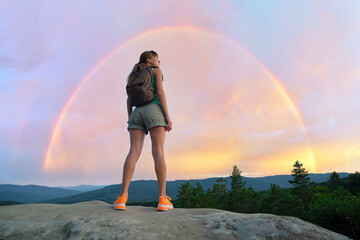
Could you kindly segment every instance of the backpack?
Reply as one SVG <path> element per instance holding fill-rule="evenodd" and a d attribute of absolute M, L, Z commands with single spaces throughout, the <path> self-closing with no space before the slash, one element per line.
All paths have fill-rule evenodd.
<path fill-rule="evenodd" d="M 152 68 L 151 68 L 145 67 L 132 82 L 131 85 L 127 84 L 126 89 L 127 94 L 130 100 L 131 107 L 132 106 L 134 106 L 138 107 L 144 105 L 153 101 L 155 97 L 155 90 L 152 84 Z"/>

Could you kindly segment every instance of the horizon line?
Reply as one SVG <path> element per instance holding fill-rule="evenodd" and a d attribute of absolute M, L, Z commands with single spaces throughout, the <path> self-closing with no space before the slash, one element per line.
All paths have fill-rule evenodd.
<path fill-rule="evenodd" d="M 4 183 L 0 183 L 0 185 L 18 185 L 23 186 L 34 185 L 39 186 L 56 188 L 69 187 L 74 187 L 87 185 L 90 186 L 106 186 L 122 184 L 122 181 L 121 183 L 107 184 L 97 184 L 99 185 L 91 184 L 81 184 L 69 186 L 62 186 L 56 185 L 58 186 L 43 185 L 35 184 L 31 183 L 27 184 Z M 170 180 L 166 180 L 166 182 L 183 181 L 198 180 L 202 180 L 214 178 L 227 178 L 231 176 L 232 175 L 225 175 L 221 176 L 218 176 L 202 178 L 182 179 Z M 241 177 L 250 178 L 260 178 L 276 176 L 291 176 L 291 174 L 276 174 L 274 175 L 270 175 L 255 177 L 245 176 L 241 175 Z M 341 172 L 331 171 L 333 172 L 317 173 L 308 173 L 309 175 L 312 174 L 330 174 L 334 172 L 341 174 L 341 173 L 352 174 L 358 173 L 358 171 L 352 172 L 354 173 L 348 172 Z M 157 179 L 135 179 L 130 182 L 143 181 L 157 181 Z"/>

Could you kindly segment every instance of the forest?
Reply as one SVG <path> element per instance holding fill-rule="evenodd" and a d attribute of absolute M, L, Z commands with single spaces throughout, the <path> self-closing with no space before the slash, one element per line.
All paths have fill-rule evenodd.
<path fill-rule="evenodd" d="M 308 172 L 299 161 L 296 161 L 291 171 L 293 179 L 288 182 L 293 186 L 290 188 L 282 188 L 272 183 L 269 190 L 257 192 L 250 187 L 246 188 L 246 182 L 242 180 L 241 172 L 235 164 L 230 175 L 231 188 L 227 189 L 224 178 L 219 178 L 214 185 L 205 192 L 201 184 L 197 183 L 196 187 L 191 186 L 188 182 L 183 183 L 179 189 L 177 197 L 173 202 L 175 208 L 213 208 L 242 213 L 267 213 L 286 216 L 294 216 L 322 227 L 345 235 L 354 239 L 360 235 L 360 173 L 356 172 L 344 178 L 340 178 L 338 173 L 334 171 L 330 176 L 326 182 L 320 183 L 311 182 Z"/>

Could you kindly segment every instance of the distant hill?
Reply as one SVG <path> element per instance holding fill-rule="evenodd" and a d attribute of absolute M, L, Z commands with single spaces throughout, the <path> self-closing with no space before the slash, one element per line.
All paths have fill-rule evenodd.
<path fill-rule="evenodd" d="M 121 191 L 121 184 L 107 186 L 101 189 L 95 190 L 57 199 L 42 201 L 49 203 L 62 203 L 66 204 L 94 200 L 99 200 L 111 203 L 114 201 Z M 140 180 L 138 181 L 132 181 L 130 185 L 128 203 L 143 201 L 156 201 L 158 198 L 158 184 L 156 180 Z M 291 175 L 274 175 L 276 176 L 271 176 L 255 178 L 243 177 L 243 181 L 246 181 L 246 187 L 251 187 L 256 191 L 261 191 L 269 189 L 271 183 L 277 184 L 282 188 L 287 188 L 292 186 L 287 181 L 293 178 Z M 205 192 L 215 184 L 218 178 L 214 178 L 167 181 L 167 195 L 175 199 L 177 198 L 178 191 L 180 186 L 187 181 L 194 187 L 198 181 L 203 187 Z M 318 183 L 327 181 L 331 173 L 324 174 L 310 174 L 311 180 Z M 226 177 L 226 184 L 228 191 L 231 187 L 231 182 L 230 177 Z M 341 178 L 348 176 L 348 173 L 339 173 Z"/>
<path fill-rule="evenodd" d="M 77 194 L 82 192 L 74 190 L 69 190 L 58 188 L 34 185 L 22 185 L 4 184 L 0 184 L 0 202 L 7 201 L 14 201 L 26 203 L 31 203 L 43 201 L 49 199 L 59 198 Z"/>
<path fill-rule="evenodd" d="M 293 176 L 289 175 L 276 175 L 272 176 L 258 177 L 256 179 L 260 181 L 265 182 L 269 185 L 266 189 L 257 189 L 253 187 L 256 191 L 266 190 L 270 188 L 270 183 L 279 185 L 282 188 L 288 188 L 293 186 L 287 181 L 294 179 L 293 178 Z M 311 181 L 318 183 L 327 181 L 331 174 L 332 173 L 316 174 L 313 173 L 309 174 Z M 338 173 L 341 179 L 342 178 L 347 177 L 350 173 Z M 245 186 L 249 187 L 249 184 Z"/>
<path fill-rule="evenodd" d="M 70 190 L 76 190 L 82 192 L 92 191 L 95 190 L 100 189 L 108 185 L 77 185 L 79 186 L 75 186 L 65 187 L 61 186 L 57 187 L 60 188 Z"/>
<path fill-rule="evenodd" d="M 111 203 L 114 201 L 119 194 L 121 190 L 121 184 L 117 184 L 115 185 L 111 185 L 98 190 L 90 191 L 67 197 L 56 199 L 44 201 L 42 202 L 51 203 L 63 203 L 68 204 L 78 202 L 94 200 L 99 200 Z M 129 192 L 129 197 L 128 202 L 151 201 L 157 201 L 159 193 L 158 190 L 158 184 L 156 180 L 139 180 L 137 181 L 132 181 L 130 185 Z M 172 198 L 176 199 L 178 192 L 180 186 L 187 181 L 194 187 L 198 181 L 202 185 L 205 191 L 213 186 L 218 178 L 209 178 L 207 179 L 199 179 L 167 181 L 167 194 Z M 263 182 L 259 181 L 255 179 L 250 179 L 253 185 L 259 186 L 259 188 L 263 189 L 267 188 L 267 184 Z M 228 189 L 230 189 L 230 177 L 226 177 L 227 185 Z"/>

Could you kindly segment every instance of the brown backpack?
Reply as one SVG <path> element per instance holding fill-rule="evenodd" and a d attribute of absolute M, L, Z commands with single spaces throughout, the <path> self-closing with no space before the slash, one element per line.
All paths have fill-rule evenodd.
<path fill-rule="evenodd" d="M 155 97 L 155 90 L 152 84 L 152 68 L 148 67 L 144 68 L 132 82 L 131 85 L 127 84 L 126 89 L 127 94 L 130 100 L 130 102 L 131 106 L 135 106 L 138 107 L 144 105 L 153 101 Z"/>

